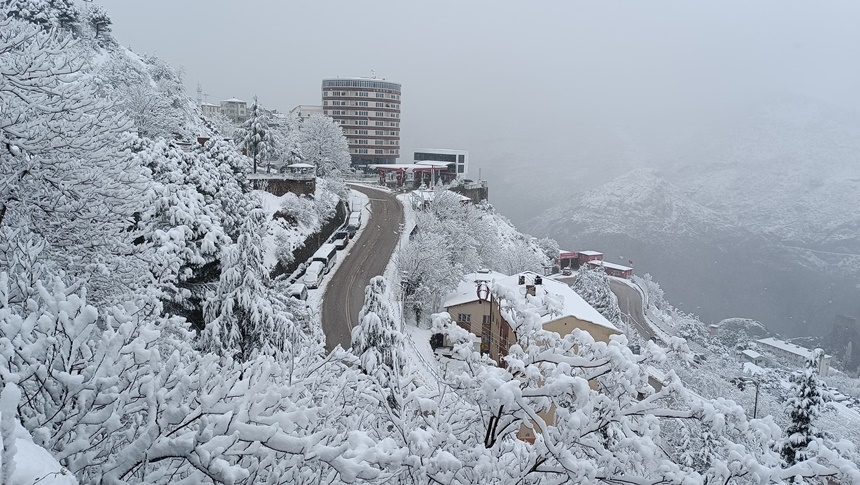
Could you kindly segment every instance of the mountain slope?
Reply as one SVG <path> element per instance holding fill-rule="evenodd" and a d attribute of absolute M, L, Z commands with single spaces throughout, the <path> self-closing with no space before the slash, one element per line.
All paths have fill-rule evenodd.
<path fill-rule="evenodd" d="M 608 261 L 635 259 L 637 274 L 651 273 L 665 283 L 664 287 L 679 300 L 678 306 L 684 310 L 698 314 L 706 321 L 717 321 L 727 317 L 744 316 L 761 321 L 774 331 L 795 335 L 823 333 L 837 313 L 857 312 L 858 289 L 849 281 L 811 270 L 799 261 L 791 251 L 734 223 L 725 216 L 690 199 L 683 191 L 669 183 L 653 170 L 636 170 L 583 194 L 579 194 L 536 218 L 528 229 L 537 234 L 545 234 L 558 240 L 561 246 L 571 250 L 594 249 L 606 252 Z"/>

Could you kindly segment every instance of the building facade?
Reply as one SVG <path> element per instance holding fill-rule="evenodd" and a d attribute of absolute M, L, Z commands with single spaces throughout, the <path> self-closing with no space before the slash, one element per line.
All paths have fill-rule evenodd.
<path fill-rule="evenodd" d="M 372 78 L 335 78 L 322 80 L 322 105 L 323 115 L 333 118 L 342 128 L 348 143 L 353 166 L 364 168 L 371 164 L 395 164 L 400 154 L 400 134 L 401 84 Z"/>
<path fill-rule="evenodd" d="M 290 110 L 290 114 L 298 117 L 302 121 L 314 115 L 323 115 L 323 111 L 322 106 L 310 105 L 299 105 Z"/>
<path fill-rule="evenodd" d="M 771 353 L 780 360 L 799 369 L 804 369 L 807 360 L 812 356 L 812 350 L 786 341 L 774 338 L 764 338 L 756 341 L 761 350 Z M 820 359 L 816 367 L 818 374 L 823 377 L 828 375 L 832 355 L 823 354 Z"/>
<path fill-rule="evenodd" d="M 242 122 L 246 120 L 248 116 L 247 108 L 247 104 L 245 101 L 235 98 L 229 98 L 231 99 L 220 101 L 221 113 L 235 122 Z"/>
<path fill-rule="evenodd" d="M 210 103 L 202 102 L 200 106 L 203 116 L 210 117 L 216 116 L 221 113 L 221 109 L 220 105 Z"/>
<path fill-rule="evenodd" d="M 469 152 L 467 150 L 445 149 L 416 149 L 413 154 L 413 160 L 416 162 L 426 161 L 448 163 L 452 164 L 452 171 L 456 173 L 457 178 L 464 178 L 468 173 Z"/>

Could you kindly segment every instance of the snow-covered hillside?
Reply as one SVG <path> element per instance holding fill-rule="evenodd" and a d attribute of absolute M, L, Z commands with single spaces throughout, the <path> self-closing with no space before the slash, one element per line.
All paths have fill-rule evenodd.
<path fill-rule="evenodd" d="M 540 215 L 529 228 L 531 232 L 556 238 L 561 246 L 574 250 L 595 249 L 605 252 L 609 261 L 618 258 L 635 260 L 637 274 L 653 273 L 678 300 L 679 307 L 700 315 L 705 321 L 714 322 L 730 317 L 750 317 L 765 323 L 771 330 L 796 335 L 826 332 L 837 313 L 855 314 L 858 310 L 858 289 L 851 281 L 826 273 L 798 257 L 794 249 L 785 247 L 734 222 L 732 217 L 694 201 L 682 190 L 664 179 L 661 172 L 653 170 L 635 170 L 608 183 L 572 197 L 567 202 Z"/>

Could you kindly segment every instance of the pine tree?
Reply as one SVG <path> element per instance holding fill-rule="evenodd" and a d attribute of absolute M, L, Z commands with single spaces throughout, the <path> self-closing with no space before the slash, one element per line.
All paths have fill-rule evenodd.
<path fill-rule="evenodd" d="M 375 378 L 380 385 L 391 390 L 399 387 L 395 384 L 403 369 L 403 336 L 395 322 L 393 309 L 390 304 L 390 295 L 383 276 L 375 276 L 365 288 L 365 302 L 359 314 L 359 324 L 352 329 L 352 352 L 359 357 L 361 369 L 367 374 Z M 391 405 L 395 403 L 393 394 L 389 398 Z"/>
<path fill-rule="evenodd" d="M 808 458 L 807 447 L 819 434 L 814 424 L 814 420 L 820 415 L 823 400 L 820 389 L 822 385 L 817 376 L 820 361 L 823 357 L 823 350 L 815 349 L 807 359 L 804 371 L 794 374 L 791 379 L 793 386 L 793 395 L 788 401 L 787 405 L 790 421 L 789 425 L 785 431 L 785 437 L 780 447 L 780 452 L 787 465 L 791 466 Z"/>
<path fill-rule="evenodd" d="M 201 337 L 204 346 L 207 350 L 245 362 L 258 354 L 276 354 L 285 350 L 288 345 L 287 338 L 294 324 L 289 318 L 283 297 L 272 291 L 268 273 L 264 267 L 262 241 L 266 228 L 266 215 L 261 209 L 254 209 L 247 219 L 244 229 L 236 244 L 227 247 L 222 258 L 222 273 L 216 293 L 209 298 L 203 307 L 206 326 Z"/>
<path fill-rule="evenodd" d="M 246 150 L 246 154 L 253 159 L 253 173 L 256 173 L 259 162 L 269 159 L 273 149 L 272 139 L 268 122 L 268 117 L 259 105 L 255 95 L 253 103 L 249 110 L 249 116 L 235 135 L 240 136 L 240 145 Z M 272 167 L 267 166 L 268 172 Z"/>

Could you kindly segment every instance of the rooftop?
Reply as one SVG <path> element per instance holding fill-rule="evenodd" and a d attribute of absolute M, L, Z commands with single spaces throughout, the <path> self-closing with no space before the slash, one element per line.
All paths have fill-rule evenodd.
<path fill-rule="evenodd" d="M 579 254 L 587 256 L 601 256 L 604 254 L 603 253 L 595 251 L 589 250 L 585 250 L 587 251 L 579 251 Z"/>
<path fill-rule="evenodd" d="M 779 349 L 802 357 L 808 359 L 812 352 L 810 349 L 778 339 L 769 337 L 767 338 L 757 340 L 757 343 Z M 824 354 L 824 358 L 831 358 L 832 356 Z"/>
<path fill-rule="evenodd" d="M 545 324 L 568 316 L 618 331 L 616 327 L 583 299 L 569 286 L 561 282 L 543 276 L 541 284 L 535 285 L 535 297 L 527 297 L 526 285 L 534 285 L 535 277 L 541 277 L 536 273 L 528 271 L 509 276 L 494 272 L 485 272 L 473 273 L 465 276 L 456 291 L 446 297 L 444 303 L 445 308 L 478 300 L 476 281 L 486 281 L 504 286 L 512 289 L 517 288 L 523 302 L 527 301 L 541 308 L 542 323 Z M 525 285 L 519 285 L 520 276 L 524 277 Z"/>
<path fill-rule="evenodd" d="M 222 103 L 226 102 L 241 103 L 245 103 L 245 101 L 235 98 L 229 98 L 231 99 L 223 100 Z"/>
<path fill-rule="evenodd" d="M 630 270 L 632 272 L 633 268 L 604 261 L 589 261 L 588 264 L 591 265 L 618 270 L 625 271 Z"/>

